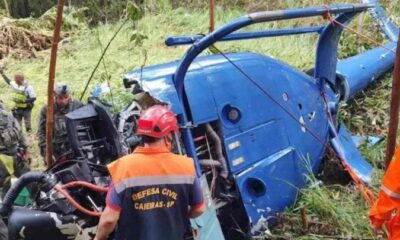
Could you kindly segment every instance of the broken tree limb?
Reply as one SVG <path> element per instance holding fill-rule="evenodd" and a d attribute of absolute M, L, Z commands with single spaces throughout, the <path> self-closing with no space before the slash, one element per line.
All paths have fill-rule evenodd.
<path fill-rule="evenodd" d="M 215 14 L 214 15 L 215 11 L 215 0 L 210 0 L 209 5 L 209 32 L 213 32 L 215 28 L 215 16 L 214 18 Z"/>
<path fill-rule="evenodd" d="M 64 0 L 58 0 L 56 17 L 54 33 L 53 34 L 53 38 L 51 50 L 51 54 L 49 71 L 48 92 L 47 105 L 46 128 L 46 163 L 49 168 L 53 163 L 53 145 L 52 141 L 53 135 L 54 111 L 54 100 L 53 93 L 55 76 L 58 44 L 60 40 L 60 34 L 62 22 L 62 16 L 63 12 Z"/>
<path fill-rule="evenodd" d="M 399 115 L 400 95 L 399 90 L 400 92 L 400 41 L 397 42 L 396 56 L 395 65 L 393 74 L 392 87 L 391 102 L 390 111 L 389 130 L 386 149 L 385 164 L 385 168 L 386 170 L 389 166 L 395 150 L 396 144 L 396 139 L 399 120 Z M 399 38 L 400 40 L 400 35 Z"/>
<path fill-rule="evenodd" d="M 307 217 L 307 212 L 306 207 L 305 209 L 304 207 L 300 209 L 302 222 L 303 227 L 303 231 L 304 233 L 308 233 L 309 231 L 309 223 Z"/>

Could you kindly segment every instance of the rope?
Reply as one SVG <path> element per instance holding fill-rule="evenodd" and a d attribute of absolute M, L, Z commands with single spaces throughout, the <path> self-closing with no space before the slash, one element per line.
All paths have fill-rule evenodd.
<path fill-rule="evenodd" d="M 370 207 L 373 206 L 373 205 L 375 201 L 375 197 L 373 193 L 364 182 L 361 181 L 361 180 L 354 171 L 346 162 L 341 156 L 344 155 L 343 150 L 341 146 L 337 146 L 339 147 L 340 154 L 337 154 L 339 159 L 340 159 L 342 164 L 344 168 L 349 174 L 353 180 L 357 187 L 360 193 Z M 325 106 L 329 105 L 328 104 L 328 97 L 325 91 L 321 89 L 321 94 L 323 98 L 325 105 Z M 327 110 L 327 112 L 328 118 L 332 125 L 334 122 L 333 117 L 331 113 L 328 109 L 328 107 L 326 107 Z M 335 131 L 335 134 L 338 135 L 337 131 Z"/>
<path fill-rule="evenodd" d="M 254 80 L 237 65 L 233 61 L 214 45 L 211 47 L 220 54 L 240 72 L 244 76 L 265 95 L 273 102 L 277 105 L 301 126 L 305 128 L 308 133 L 324 146 L 327 148 L 329 145 L 325 143 L 322 139 L 304 124 L 300 122 L 294 114 L 289 111 L 286 107 L 281 104 L 269 93 L 259 84 Z M 349 174 L 355 183 L 360 193 L 367 203 L 371 206 L 374 204 L 375 198 L 372 192 L 368 187 L 368 186 L 364 184 L 356 174 L 339 154 L 337 154 L 343 165 L 345 169 Z M 328 120 L 332 124 L 334 123 L 332 115 L 328 107 L 328 100 L 326 92 L 321 89 L 321 94 L 324 100 L 325 105 L 327 110 Z M 344 152 L 340 147 L 339 151 Z"/>
<path fill-rule="evenodd" d="M 374 39 L 355 30 L 350 27 L 343 24 L 332 17 L 329 6 L 325 5 L 323 6 L 326 10 L 327 11 L 323 14 L 322 15 L 323 19 L 327 20 L 332 23 L 333 26 L 337 25 L 351 32 L 356 35 L 365 39 L 371 43 L 373 43 L 395 54 L 396 52 L 395 53 L 394 49 L 391 49 L 382 44 L 378 42 Z"/>
<path fill-rule="evenodd" d="M 341 27 L 362 38 L 387 50 L 392 53 L 396 53 L 394 49 L 391 49 L 380 43 L 374 39 L 355 30 L 350 27 L 345 25 L 333 18 L 330 12 L 329 6 L 324 5 L 327 11 L 321 16 L 326 20 L 327 20 L 333 24 L 331 25 L 336 25 Z M 346 164 L 342 161 L 344 167 L 349 173 L 353 179 L 359 189 L 360 192 L 369 205 L 371 206 L 373 205 L 375 201 L 375 197 L 371 190 L 362 182 L 351 168 Z M 331 121 L 333 121 L 332 116 L 330 116 Z"/>
<path fill-rule="evenodd" d="M 326 145 L 324 141 L 318 137 L 318 135 L 311 130 L 304 124 L 300 122 L 294 114 L 290 112 L 291 111 L 281 104 L 269 93 L 260 85 L 247 74 L 238 66 L 231 60 L 220 50 L 214 45 L 213 44 L 213 49 L 217 51 L 220 54 L 228 61 L 244 76 L 265 95 L 272 101 L 277 105 L 291 117 L 297 123 L 307 131 L 319 142 L 323 145 Z"/>

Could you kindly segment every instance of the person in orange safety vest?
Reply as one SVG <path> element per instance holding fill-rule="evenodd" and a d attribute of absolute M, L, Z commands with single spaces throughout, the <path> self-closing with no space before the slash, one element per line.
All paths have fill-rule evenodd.
<path fill-rule="evenodd" d="M 173 112 L 164 106 L 156 105 L 145 110 L 141 115 L 138 121 L 136 133 L 141 136 L 144 143 L 144 147 L 137 147 L 134 152 L 115 161 L 108 165 L 112 181 L 106 199 L 106 207 L 101 216 L 96 235 L 95 240 L 106 240 L 110 234 L 116 229 L 114 239 L 119 240 L 167 240 L 184 239 L 186 231 L 190 230 L 189 219 L 200 216 L 205 210 L 205 204 L 199 179 L 197 178 L 193 159 L 180 155 L 175 154 L 171 152 L 173 135 L 179 131 L 177 120 Z"/>
<path fill-rule="evenodd" d="M 385 224 L 389 234 L 388 239 L 391 240 L 400 239 L 400 212 L 399 214 L 400 206 L 400 145 L 398 145 L 394 156 L 387 170 L 385 175 L 382 180 L 382 184 L 379 193 L 378 198 L 374 205 L 371 209 L 369 213 L 369 217 L 372 225 L 375 230 L 381 230 Z"/>

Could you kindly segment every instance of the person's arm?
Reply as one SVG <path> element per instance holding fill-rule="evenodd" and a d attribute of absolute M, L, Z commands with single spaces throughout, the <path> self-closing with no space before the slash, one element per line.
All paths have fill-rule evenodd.
<path fill-rule="evenodd" d="M 189 218 L 194 218 L 198 217 L 202 214 L 203 214 L 205 210 L 205 206 L 204 202 L 203 195 L 199 181 L 197 177 L 197 175 L 192 185 L 190 200 L 190 204 L 188 214 Z"/>
<path fill-rule="evenodd" d="M 73 99 L 75 100 L 71 100 L 73 101 L 73 105 L 72 110 L 75 110 L 85 105 L 80 101 L 78 100 Z"/>
<path fill-rule="evenodd" d="M 20 127 L 18 121 L 15 119 L 14 123 L 17 130 L 18 128 L 19 134 L 19 147 L 26 151 L 28 147 L 27 142 L 26 144 L 26 140 L 21 128 Z"/>
<path fill-rule="evenodd" d="M 4 72 L 3 68 L 0 68 L 0 73 L 2 76 L 5 82 L 9 85 L 10 85 L 11 81 L 4 73 Z"/>
<path fill-rule="evenodd" d="M 25 101 L 25 103 L 29 104 L 33 104 L 36 100 L 36 96 L 37 97 L 32 85 L 29 84 L 29 85 L 26 90 L 27 94 L 27 98 L 28 97 Z"/>
<path fill-rule="evenodd" d="M 108 236 L 113 232 L 116 226 L 119 219 L 120 213 L 120 211 L 117 211 L 111 207 L 107 205 L 100 218 L 99 224 L 97 230 L 95 238 L 95 240 L 107 240 Z"/>
<path fill-rule="evenodd" d="M 47 107 L 45 106 L 43 107 L 42 108 L 40 114 L 38 130 L 38 143 L 40 151 L 40 153 L 44 158 L 45 153 L 46 143 L 46 123 Z"/>
<path fill-rule="evenodd" d="M 25 103 L 34 103 L 36 100 L 36 98 L 29 98 L 25 100 Z"/>
<path fill-rule="evenodd" d="M 18 148 L 25 150 L 26 150 L 28 146 L 27 144 L 21 128 L 17 120 L 17 119 L 14 118 L 11 113 L 8 113 L 8 120 L 11 124 L 12 130 L 13 128 L 18 139 Z"/>
<path fill-rule="evenodd" d="M 18 145 L 16 150 L 17 152 L 17 156 L 24 160 L 29 161 L 30 156 L 28 150 L 28 146 L 26 140 L 26 139 L 18 122 L 10 113 L 9 115 L 9 122 L 10 120 L 12 124 L 12 128 L 15 129 L 18 140 Z"/>
<path fill-rule="evenodd" d="M 31 163 L 32 158 L 31 154 L 28 149 L 28 145 L 25 137 L 19 124 L 17 120 L 15 120 L 15 124 L 19 126 L 19 148 L 18 146 L 17 154 L 21 159 L 25 161 L 29 164 Z"/>
<path fill-rule="evenodd" d="M 391 162 L 381 182 L 381 187 L 376 200 L 374 204 L 371 208 L 369 212 L 369 217 L 371 224 L 374 229 L 378 231 L 382 229 L 386 225 L 393 221 L 393 213 L 398 212 L 397 210 L 400 203 L 400 184 L 399 180 L 400 170 L 400 146 L 398 146 Z"/>
<path fill-rule="evenodd" d="M 206 204 L 202 203 L 198 206 L 191 206 L 189 210 L 189 218 L 196 218 L 202 215 L 205 211 L 205 205 Z"/>
<path fill-rule="evenodd" d="M 109 190 L 106 197 L 106 207 L 101 216 L 97 230 L 95 240 L 106 240 L 108 237 L 114 230 L 119 219 L 122 203 L 120 198 L 113 185 L 112 183 L 109 187 Z"/>

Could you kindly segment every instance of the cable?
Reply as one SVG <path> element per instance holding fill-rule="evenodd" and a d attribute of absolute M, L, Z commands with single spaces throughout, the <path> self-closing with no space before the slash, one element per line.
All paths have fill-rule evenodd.
<path fill-rule="evenodd" d="M 343 151 L 339 145 L 338 147 L 341 152 L 338 156 L 342 163 L 345 169 L 350 175 L 357 186 L 361 194 L 370 206 L 374 205 L 375 200 L 375 196 L 365 183 L 363 183 L 354 171 L 344 160 L 340 155 L 343 155 Z M 332 17 L 330 11 L 329 6 L 324 5 L 327 11 L 321 16 L 325 19 L 329 21 L 334 25 L 338 25 L 345 29 L 346 29 L 355 34 L 389 51 L 390 52 L 395 53 L 394 49 L 391 49 L 371 38 L 341 23 Z M 321 94 L 323 97 L 326 106 L 328 101 L 326 92 L 321 91 Z M 333 125 L 333 118 L 329 110 L 327 110 L 328 118 L 329 116 L 329 120 Z M 335 129 L 335 134 L 338 135 L 337 131 Z"/>
<path fill-rule="evenodd" d="M 317 136 L 319 135 L 316 134 L 311 130 L 304 124 L 300 122 L 294 114 L 289 111 L 286 107 L 281 104 L 270 94 L 260 85 L 247 74 L 238 66 L 231 60 L 220 50 L 214 45 L 213 44 L 213 48 L 220 54 L 228 61 L 244 76 L 265 95 L 283 110 L 296 122 L 307 131 L 318 141 L 323 145 L 326 145 L 324 141 Z"/>
<path fill-rule="evenodd" d="M 323 145 L 327 148 L 329 145 L 323 141 L 311 130 L 307 126 L 303 124 L 297 119 L 295 115 L 290 112 L 286 107 L 281 104 L 270 94 L 260 85 L 247 74 L 237 65 L 231 60 L 220 50 L 214 45 L 213 48 L 218 52 L 228 61 L 244 76 L 272 101 L 277 105 L 283 110 L 293 119 L 301 126 L 305 128 L 307 132 Z M 345 169 L 349 174 L 357 186 L 359 190 L 360 194 L 361 194 L 368 204 L 372 206 L 375 198 L 372 192 L 360 179 L 341 156 L 345 154 L 336 154 L 341 161 Z M 332 115 L 328 107 L 328 101 L 326 92 L 321 89 L 321 93 L 327 110 L 328 120 L 332 125 L 334 123 Z M 339 152 L 343 153 L 341 146 L 339 146 Z M 338 134 L 335 128 L 336 137 Z"/>
<path fill-rule="evenodd" d="M 108 192 L 108 188 L 106 187 L 102 187 L 88 182 L 82 181 L 72 181 L 74 182 L 70 182 L 61 186 L 62 189 L 65 189 L 75 187 L 86 187 L 92 190 L 99 192 Z"/>
<path fill-rule="evenodd" d="M 374 204 L 375 200 L 375 196 L 365 183 L 361 181 L 361 180 L 357 175 L 353 169 L 347 164 L 345 160 L 345 159 L 341 157 L 344 156 L 343 150 L 340 143 L 338 147 L 340 152 L 339 154 L 336 154 L 341 162 L 344 168 L 349 174 L 355 183 L 360 193 L 369 205 L 371 206 Z M 323 98 L 327 111 L 328 119 L 333 126 L 334 123 L 333 117 L 327 106 L 328 104 L 328 97 L 325 91 L 321 90 L 321 94 Z M 335 135 L 338 136 L 338 132 L 335 128 Z"/>
<path fill-rule="evenodd" d="M 89 210 L 84 207 L 77 202 L 72 196 L 59 185 L 57 185 L 53 188 L 61 194 L 76 208 L 83 213 L 89 216 L 95 217 L 99 217 L 101 216 L 101 212 Z"/>

